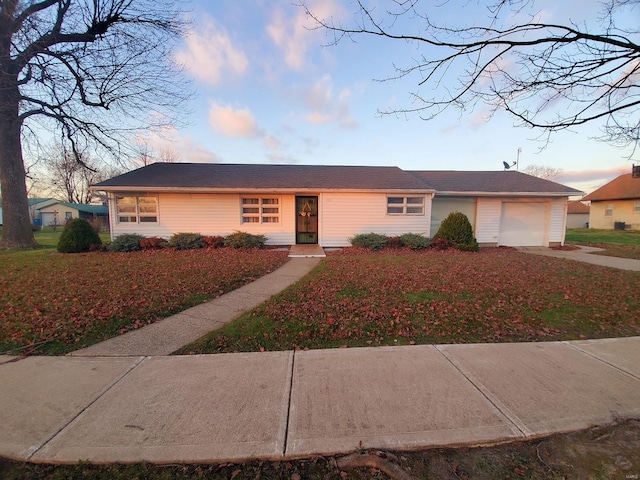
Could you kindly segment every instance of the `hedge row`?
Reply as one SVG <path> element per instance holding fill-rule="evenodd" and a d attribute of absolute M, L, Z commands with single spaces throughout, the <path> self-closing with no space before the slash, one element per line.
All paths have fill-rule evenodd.
<path fill-rule="evenodd" d="M 430 245 L 429 238 L 423 236 L 415 233 L 407 233 L 400 236 L 390 237 L 382 234 L 372 233 L 358 234 L 348 240 L 352 246 L 357 247 L 366 248 L 374 251 L 386 248 L 409 248 L 414 250 L 427 249 Z"/>
<path fill-rule="evenodd" d="M 244 232 L 237 231 L 224 237 L 220 236 L 206 236 L 196 233 L 178 233 L 173 235 L 167 240 L 157 237 L 146 237 L 136 234 L 122 234 L 115 238 L 109 247 L 109 251 L 123 252 L 127 252 L 139 250 L 169 248 L 173 248 L 177 250 L 186 250 L 206 248 L 220 248 L 225 246 L 238 249 L 264 248 L 267 238 L 263 235 L 255 235 Z"/>
<path fill-rule="evenodd" d="M 478 251 L 479 247 L 477 242 L 473 235 L 473 229 L 466 215 L 460 212 L 453 212 L 444 219 L 432 240 L 419 234 L 411 233 L 404 234 L 398 237 L 389 237 L 385 235 L 374 233 L 358 234 L 348 240 L 352 246 L 370 249 L 374 251 L 386 248 L 400 248 L 404 247 L 416 250 L 430 247 L 437 250 L 444 250 L 450 248 L 455 248 L 462 251 Z"/>

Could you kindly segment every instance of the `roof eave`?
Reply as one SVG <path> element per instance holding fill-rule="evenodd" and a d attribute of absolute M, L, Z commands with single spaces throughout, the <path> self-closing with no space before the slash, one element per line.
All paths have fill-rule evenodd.
<path fill-rule="evenodd" d="M 440 195 L 461 196 L 469 196 L 492 197 L 498 196 L 505 197 L 564 197 L 582 195 L 585 193 L 580 191 L 566 192 L 496 192 L 474 191 L 436 191 L 436 196 Z"/>
<path fill-rule="evenodd" d="M 115 193 L 136 192 L 171 193 L 254 193 L 264 192 L 286 194 L 311 193 L 332 193 L 336 192 L 353 193 L 413 193 L 434 194 L 436 190 L 421 188 L 390 188 L 368 189 L 340 188 L 322 188 L 304 187 L 300 188 L 256 187 L 248 188 L 244 187 L 224 188 L 200 187 L 167 187 L 135 186 L 92 186 L 88 188 L 92 191 L 111 192 Z"/>

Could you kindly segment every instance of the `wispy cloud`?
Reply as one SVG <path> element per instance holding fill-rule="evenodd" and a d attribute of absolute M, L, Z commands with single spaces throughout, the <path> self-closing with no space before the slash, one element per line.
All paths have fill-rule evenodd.
<path fill-rule="evenodd" d="M 314 30 L 315 24 L 313 20 L 306 15 L 304 9 L 300 7 L 294 10 L 290 9 L 286 10 L 279 8 L 274 10 L 271 16 L 271 20 L 266 27 L 267 34 L 282 53 L 286 64 L 290 69 L 300 71 L 304 69 L 307 63 L 307 52 L 311 44 L 317 44 L 317 39 L 321 35 L 320 31 Z M 343 7 L 335 0 L 316 0 L 307 2 L 312 12 L 320 19 L 340 18 L 344 11 Z M 289 11 L 296 13 L 292 16 L 286 16 Z"/>
<path fill-rule="evenodd" d="M 261 138 L 264 142 L 266 147 L 273 149 L 279 148 L 282 145 L 278 139 L 266 131 L 258 127 L 257 121 L 248 108 L 235 109 L 231 106 L 227 105 L 222 105 L 214 103 L 210 108 L 209 117 L 209 121 L 212 128 L 225 136 L 235 138 Z"/>
<path fill-rule="evenodd" d="M 304 117 L 310 124 L 317 124 L 336 123 L 345 128 L 353 128 L 357 126 L 357 123 L 351 115 L 349 101 L 352 94 L 351 90 L 347 88 L 334 92 L 334 88 L 332 79 L 330 75 L 324 75 L 323 77 L 304 91 L 302 95 L 304 104 L 312 111 Z"/>
<path fill-rule="evenodd" d="M 137 137 L 137 140 L 148 145 L 157 157 L 161 157 L 168 154 L 176 160 L 182 162 L 205 163 L 217 163 L 223 160 L 219 156 L 204 147 L 192 138 L 191 136 L 185 135 L 173 127 L 170 127 L 158 132 L 153 132 Z"/>
<path fill-rule="evenodd" d="M 247 71 L 249 63 L 245 54 L 242 50 L 234 45 L 226 30 L 220 26 L 211 18 L 206 15 L 202 18 L 202 22 L 196 30 L 192 31 L 186 39 L 186 44 L 184 48 L 176 53 L 176 60 L 180 63 L 184 64 L 188 71 L 196 78 L 208 84 L 213 85 L 219 84 L 225 75 L 241 76 Z"/>

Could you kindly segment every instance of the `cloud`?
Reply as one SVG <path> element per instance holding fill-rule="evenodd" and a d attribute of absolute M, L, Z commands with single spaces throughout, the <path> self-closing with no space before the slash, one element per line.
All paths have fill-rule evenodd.
<path fill-rule="evenodd" d="M 210 107 L 209 118 L 210 124 L 213 129 L 227 137 L 238 138 L 261 138 L 264 142 L 265 146 L 270 149 L 277 149 L 281 147 L 281 142 L 275 137 L 266 131 L 260 128 L 250 110 L 246 108 L 242 109 L 235 109 L 231 106 L 227 105 L 214 104 Z"/>
<path fill-rule="evenodd" d="M 199 29 L 192 31 L 186 39 L 185 48 L 176 53 L 176 60 L 180 63 L 184 64 L 187 69 L 194 77 L 211 85 L 218 85 L 222 80 L 224 75 L 243 76 L 248 67 L 248 60 L 243 51 L 234 46 L 228 34 L 224 28 L 218 26 L 210 17 L 205 16 L 202 24 Z"/>
<path fill-rule="evenodd" d="M 221 157 L 210 151 L 195 141 L 189 136 L 183 134 L 175 128 L 170 127 L 158 132 L 153 132 L 139 136 L 135 140 L 147 144 L 152 150 L 155 157 L 169 156 L 174 157 L 177 161 L 199 163 L 217 163 L 222 161 Z"/>
<path fill-rule="evenodd" d="M 349 101 L 352 94 L 351 90 L 347 88 L 342 89 L 336 95 L 334 92 L 333 82 L 331 76 L 325 74 L 321 79 L 302 92 L 302 99 L 304 104 L 312 111 L 305 116 L 306 121 L 312 124 L 319 124 L 336 123 L 345 128 L 353 128 L 358 125 L 350 113 Z"/>
<path fill-rule="evenodd" d="M 316 39 L 321 33 L 314 30 L 315 22 L 307 16 L 303 8 L 296 8 L 294 16 L 288 17 L 282 9 L 273 10 L 271 21 L 266 28 L 267 34 L 283 54 L 286 65 L 293 70 L 300 71 L 305 68 L 307 52 L 312 41 L 316 44 Z M 307 3 L 311 11 L 320 19 L 329 19 L 339 17 L 344 13 L 343 7 L 335 0 L 312 0 Z"/>
<path fill-rule="evenodd" d="M 629 165 L 620 166 L 603 169 L 594 169 L 582 170 L 564 171 L 555 178 L 554 181 L 573 187 L 588 193 L 602 186 L 622 174 L 630 173 L 631 169 Z"/>
<path fill-rule="evenodd" d="M 235 110 L 230 106 L 225 106 L 213 104 L 209 113 L 209 118 L 211 126 L 217 131 L 228 137 L 250 138 L 260 135 L 255 119 L 248 109 Z"/>

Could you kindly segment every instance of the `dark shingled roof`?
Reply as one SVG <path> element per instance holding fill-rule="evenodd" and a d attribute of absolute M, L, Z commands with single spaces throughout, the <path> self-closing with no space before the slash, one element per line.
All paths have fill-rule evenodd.
<path fill-rule="evenodd" d="M 595 201 L 612 200 L 640 199 L 640 178 L 635 178 L 630 174 L 625 174 L 616 178 L 583 198 L 583 200 Z"/>
<path fill-rule="evenodd" d="M 363 190 L 391 190 L 395 189 L 414 190 L 431 190 L 424 181 L 396 167 L 348 166 L 279 165 L 263 164 L 213 164 L 191 163 L 156 163 L 99 183 L 93 187 L 120 187 L 186 189 L 320 189 Z"/>
<path fill-rule="evenodd" d="M 516 171 L 412 171 L 412 173 L 433 187 L 438 192 L 475 193 L 537 193 L 579 195 L 584 192 L 551 181 L 539 178 Z"/>
<path fill-rule="evenodd" d="M 276 165 L 266 164 L 214 164 L 192 163 L 155 163 L 150 165 L 96 184 L 93 188 L 114 191 L 129 189 L 170 190 L 198 190 L 284 189 L 293 190 L 313 189 L 320 190 L 349 190 L 353 191 L 386 190 L 428 191 L 477 194 L 490 193 L 575 195 L 583 193 L 560 184 L 514 171 L 404 171 L 397 167 L 355 166 Z"/>

